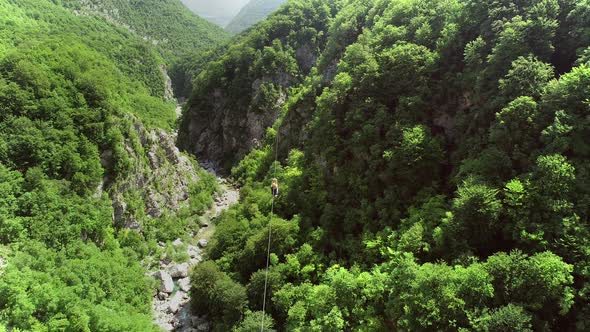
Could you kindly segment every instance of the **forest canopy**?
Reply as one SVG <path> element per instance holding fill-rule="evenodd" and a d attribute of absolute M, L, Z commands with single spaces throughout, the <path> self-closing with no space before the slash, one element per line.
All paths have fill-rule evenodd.
<path fill-rule="evenodd" d="M 590 2 L 571 0 L 289 0 L 275 13 L 232 39 L 220 29 L 191 14 L 178 1 L 11 0 L 0 2 L 0 331 L 157 331 L 151 306 L 156 286 L 146 272 L 168 254 L 169 242 L 195 231 L 218 188 L 216 179 L 170 142 L 167 151 L 145 149 L 151 141 L 164 144 L 165 131 L 178 131 L 178 147 L 218 166 L 240 189 L 240 202 L 214 220 L 215 234 L 204 250 L 208 259 L 190 270 L 193 316 L 206 317 L 213 331 L 258 331 L 263 318 L 268 331 L 584 331 L 590 329 Z M 157 191 L 174 185 L 163 180 L 175 169 L 151 167 L 169 156 L 185 159 L 199 181 L 179 180 L 188 190 L 178 211 L 151 218 L 146 211 Z M 190 96 L 179 120 L 167 84 L 166 70 L 170 70 L 176 96 Z M 138 229 L 117 222 L 116 214 L 131 216 Z M 281 190 L 275 198 L 270 189 L 275 177 Z M 145 183 L 156 182 L 154 193 Z"/>
<path fill-rule="evenodd" d="M 165 52 L 149 44 L 138 35 L 98 15 L 82 14 L 73 10 L 83 1 L 14 0 L 0 2 L 0 331 L 158 331 L 153 322 L 151 303 L 154 280 L 147 275 L 141 260 L 157 249 L 157 241 L 166 241 L 188 223 L 176 222 L 164 232 L 159 229 L 162 220 L 152 220 L 152 226 L 142 233 L 130 232 L 115 224 L 112 194 L 117 183 L 143 171 L 140 160 L 147 157 L 141 146 L 136 128 L 170 130 L 175 127 L 175 103 L 166 98 Z M 194 188 L 202 198 L 192 208 L 203 210 L 211 201 L 211 189 L 204 184 Z M 143 209 L 143 202 L 129 207 Z M 210 179 L 203 173 L 201 179 Z"/>
<path fill-rule="evenodd" d="M 212 262 L 195 273 L 233 279 L 232 289 L 245 289 L 246 297 L 222 299 L 227 311 L 211 311 L 202 302 L 193 310 L 218 316 L 217 330 L 252 325 L 253 316 L 260 320 L 265 281 L 268 276 L 267 316 L 276 330 L 284 331 L 569 331 L 590 329 L 589 155 L 590 69 L 589 2 L 568 0 L 490 1 L 363 0 L 359 1 L 293 0 L 236 40 L 222 57 L 211 63 L 199 77 L 181 127 L 181 142 L 189 149 L 198 150 L 199 134 L 190 130 L 191 119 L 200 118 L 209 125 L 228 130 L 202 111 L 223 112 L 225 118 L 247 118 L 266 113 L 279 119 L 243 159 L 230 152 L 216 156 L 242 186 L 240 203 L 221 217 L 209 253 Z M 278 177 L 281 189 L 271 214 L 270 182 Z M 226 148 L 225 136 L 248 137 L 249 132 L 234 128 L 218 138 Z M 265 272 L 268 229 L 271 233 L 270 270 Z M 286 100 L 278 106 L 263 103 L 267 95 Z M 210 286 L 194 282 L 195 294 L 206 293 Z M 224 109 L 215 107 L 223 95 Z M 261 79 L 269 85 L 256 88 Z M 234 144 L 234 153 L 244 149 Z"/>

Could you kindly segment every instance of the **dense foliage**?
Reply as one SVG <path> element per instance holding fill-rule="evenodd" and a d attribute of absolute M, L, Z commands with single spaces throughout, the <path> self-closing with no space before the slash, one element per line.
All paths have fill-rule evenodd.
<path fill-rule="evenodd" d="M 115 184 L 139 172 L 137 158 L 147 158 L 147 152 L 141 150 L 136 130 L 141 123 L 149 128 L 173 129 L 175 118 L 175 104 L 164 100 L 165 81 L 160 68 L 163 62 L 155 49 L 136 35 L 93 15 L 77 15 L 58 1 L 12 0 L 0 2 L 0 330 L 24 331 L 157 331 L 151 316 L 152 279 L 146 276 L 139 260 L 157 251 L 157 241 L 165 241 L 185 231 L 193 212 L 202 212 L 211 202 L 211 194 L 216 186 L 215 179 L 202 173 L 200 182 L 193 185 L 188 207 L 177 216 L 166 216 L 145 226 L 142 233 L 120 229 L 113 224 L 113 203 L 110 196 Z M 133 207 L 143 211 L 145 201 Z M 105 163 L 107 153 L 113 162 Z"/>
<path fill-rule="evenodd" d="M 227 34 L 219 27 L 202 19 L 188 11 L 179 0 L 148 0 L 133 2 L 122 0 L 78 0 L 69 5 L 77 10 L 84 9 L 104 15 L 108 18 L 127 27 L 137 34 L 150 40 L 162 54 L 166 61 L 173 61 L 180 58 L 199 53 L 227 40 Z"/>
<path fill-rule="evenodd" d="M 309 331 L 582 331 L 590 329 L 590 123 L 590 3 L 572 0 L 293 0 L 223 48 L 215 46 L 227 37 L 187 12 L 178 1 L 104 1 L 13 0 L 0 2 L 0 331 L 155 331 L 150 314 L 152 282 L 144 273 L 153 256 L 184 260 L 178 252 L 165 252 L 156 243 L 170 241 L 198 227 L 198 216 L 211 204 L 217 181 L 199 169 L 186 203 L 176 212 L 164 211 L 158 219 L 146 216 L 146 190 L 132 186 L 161 150 L 145 151 L 146 128 L 174 128 L 174 104 L 166 101 L 164 65 L 176 64 L 177 90 L 187 94 L 194 75 L 196 86 L 181 123 L 180 142 L 191 149 L 191 122 L 246 120 L 221 133 L 222 162 L 242 186 L 240 204 L 218 217 L 215 235 L 207 249 L 210 260 L 191 270 L 194 313 L 208 316 L 215 330 L 253 331 L 264 316 L 268 330 Z M 242 139 L 258 117 L 274 125 L 261 130 L 265 137 L 244 157 Z M 123 196 L 127 212 L 142 230 L 129 230 L 115 223 L 114 195 Z M 268 185 L 277 177 L 281 193 L 274 203 Z M 266 313 L 261 312 L 267 284 Z M 172 184 L 161 181 L 161 191 Z"/>
<path fill-rule="evenodd" d="M 221 217 L 209 253 L 212 263 L 199 272 L 220 281 L 212 285 L 194 283 L 195 294 L 205 294 L 213 287 L 246 290 L 248 305 L 231 297 L 216 300 L 212 308 L 234 305 L 216 328 L 226 330 L 228 324 L 249 327 L 262 306 L 268 228 L 272 233 L 267 310 L 277 330 L 302 331 L 468 331 L 581 331 L 590 329 L 589 137 L 590 48 L 590 4 L 586 1 L 562 0 L 490 1 L 365 0 L 361 1 L 291 0 L 277 13 L 239 38 L 226 54 L 203 73 L 191 101 L 195 109 L 207 110 L 217 90 L 231 97 L 227 106 L 238 118 L 258 100 L 251 95 L 251 82 L 262 79 L 272 83 L 272 73 L 291 73 L 295 79 L 279 86 L 289 98 L 276 125 L 266 131 L 265 141 L 235 166 L 232 175 L 243 184 L 241 202 Z M 301 62 L 294 60 L 296 45 L 315 40 L 321 54 L 310 71 L 301 70 Z M 270 179 L 277 177 L 282 188 L 271 217 Z M 273 163 L 278 135 L 279 162 Z M 201 314 L 209 307 L 202 303 L 194 309 Z M 233 311 L 242 312 L 243 323 Z M 304 21 L 299 14 L 309 9 Z"/>
<path fill-rule="evenodd" d="M 283 102 L 290 86 L 302 82 L 310 72 L 315 61 L 326 45 L 326 32 L 331 18 L 337 10 L 335 4 L 318 1 L 303 3 L 295 2 L 270 16 L 267 20 L 261 22 L 250 32 L 239 36 L 225 49 L 223 54 L 210 62 L 194 81 L 195 88 L 187 104 L 188 111 L 183 113 L 179 133 L 179 145 L 186 150 L 197 153 L 197 157 L 218 160 L 217 155 L 223 155 L 221 167 L 230 170 L 232 164 L 240 160 L 247 152 L 243 145 L 250 143 L 248 135 L 251 129 L 245 121 L 258 127 L 269 125 L 276 119 L 275 113 Z M 207 132 L 215 132 L 203 144 L 208 146 L 207 151 L 197 151 L 195 137 Z M 229 118 L 225 121 L 219 121 L 227 114 Z M 229 123 L 222 131 L 216 129 Z"/>
<path fill-rule="evenodd" d="M 178 0 L 147 0 L 139 1 L 117 0 L 77 0 L 64 2 L 65 6 L 74 10 L 93 15 L 100 15 L 150 42 L 160 54 L 168 66 L 170 75 L 174 82 L 175 93 L 179 96 L 188 96 L 192 87 L 191 83 L 192 77 L 198 73 L 200 68 L 199 64 L 210 58 L 203 56 L 229 39 L 229 34 L 218 26 L 203 19 L 192 13 Z"/>

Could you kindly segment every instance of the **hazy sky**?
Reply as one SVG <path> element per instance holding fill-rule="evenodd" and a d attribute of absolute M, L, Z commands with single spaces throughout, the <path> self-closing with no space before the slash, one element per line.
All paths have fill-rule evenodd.
<path fill-rule="evenodd" d="M 182 0 L 183 3 L 194 12 L 203 17 L 219 25 L 224 26 L 228 24 L 229 22 L 249 0 Z"/>

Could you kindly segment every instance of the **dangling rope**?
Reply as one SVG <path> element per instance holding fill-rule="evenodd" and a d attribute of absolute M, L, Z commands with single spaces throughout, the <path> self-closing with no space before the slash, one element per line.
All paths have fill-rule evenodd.
<path fill-rule="evenodd" d="M 271 211 L 268 230 L 268 241 L 267 250 L 266 265 L 265 276 L 264 293 L 262 313 L 261 323 L 261 327 L 260 331 L 264 332 L 265 314 L 268 283 L 269 264 L 270 258 L 271 241 L 272 229 L 272 223 L 274 212 L 274 206 L 275 196 L 273 192 L 272 196 L 271 207 Z M 273 178 L 276 178 L 277 170 L 276 164 L 278 159 L 278 150 L 279 134 L 280 124 L 277 128 L 275 142 L 275 156 L 273 164 Z"/>

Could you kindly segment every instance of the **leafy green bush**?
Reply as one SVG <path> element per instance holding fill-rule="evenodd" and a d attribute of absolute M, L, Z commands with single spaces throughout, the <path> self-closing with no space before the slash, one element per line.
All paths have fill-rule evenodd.
<path fill-rule="evenodd" d="M 150 284 L 145 276 L 142 268 L 135 262 L 129 260 L 121 250 L 115 248 L 102 250 L 91 244 L 77 243 L 64 250 L 56 251 L 47 248 L 44 244 L 34 241 L 21 245 L 18 251 L 9 257 L 10 264 L 5 268 L 0 279 L 0 312 L 10 327 L 28 330 L 43 329 L 43 326 L 77 330 L 100 331 L 157 331 L 149 318 L 150 308 Z"/>
<path fill-rule="evenodd" d="M 529 311 L 536 314 L 534 325 L 538 328 L 550 325 L 559 315 L 568 312 L 573 303 L 573 293 L 571 287 L 573 280 L 571 275 L 572 266 L 566 263 L 558 256 L 549 252 L 537 254 L 528 258 L 520 252 L 514 252 L 509 255 L 503 253 L 497 254 L 489 258 L 484 267 L 492 277 L 498 303 L 506 305 L 510 303 L 518 304 Z"/>
<path fill-rule="evenodd" d="M 234 332 L 255 332 L 260 330 L 261 328 L 263 313 L 259 311 L 253 312 L 248 311 L 243 319 L 240 323 L 234 330 Z M 265 314 L 264 319 L 264 331 L 275 332 L 275 324 L 273 318 Z"/>
<path fill-rule="evenodd" d="M 232 326 L 240 320 L 244 312 L 247 301 L 245 288 L 238 283 L 234 282 L 229 276 L 220 270 L 214 262 L 207 261 L 196 266 L 191 273 L 191 297 L 200 300 L 192 302 L 193 312 L 198 315 L 208 315 L 209 319 L 215 324 L 215 330 L 222 330 Z"/>
<path fill-rule="evenodd" d="M 522 307 L 512 304 L 507 305 L 499 308 L 488 313 L 483 314 L 481 317 L 477 318 L 475 323 L 473 324 L 476 331 L 489 332 L 499 332 L 503 331 L 510 332 L 532 332 L 531 317 Z"/>
<path fill-rule="evenodd" d="M 199 180 L 192 184 L 189 193 L 189 204 L 193 214 L 201 214 L 205 212 L 205 210 L 209 208 L 213 202 L 213 198 L 220 190 L 216 177 L 212 174 L 202 170 L 198 171 Z"/>

